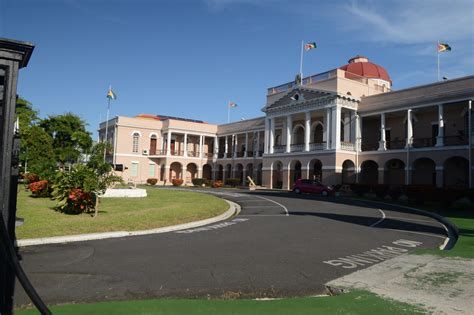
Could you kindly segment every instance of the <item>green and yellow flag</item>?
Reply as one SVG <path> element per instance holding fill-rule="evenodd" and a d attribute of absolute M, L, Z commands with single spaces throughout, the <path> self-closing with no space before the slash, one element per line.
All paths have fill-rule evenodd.
<path fill-rule="evenodd" d="M 111 87 L 110 87 L 107 93 L 107 98 L 111 99 L 112 100 L 116 100 L 117 98 L 116 94 L 112 91 Z"/>
<path fill-rule="evenodd" d="M 306 43 L 304 46 L 305 51 L 309 51 L 309 50 L 317 48 L 316 43 L 314 42 L 309 42 L 311 43 Z"/>

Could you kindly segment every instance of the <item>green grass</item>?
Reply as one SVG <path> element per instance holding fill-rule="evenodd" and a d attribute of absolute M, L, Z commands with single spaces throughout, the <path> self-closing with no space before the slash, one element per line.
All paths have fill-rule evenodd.
<path fill-rule="evenodd" d="M 69 215 L 54 210 L 55 201 L 45 198 L 33 198 L 21 187 L 18 194 L 18 216 L 25 219 L 24 225 L 16 228 L 18 239 L 33 238 L 102 232 L 143 230 L 167 226 L 209 218 L 220 214 L 228 209 L 228 204 L 223 200 L 213 196 L 194 192 L 187 192 L 149 188 L 147 190 L 148 198 L 102 198 L 98 215 L 95 219 L 89 214 Z"/>
<path fill-rule="evenodd" d="M 426 310 L 410 305 L 381 298 L 371 293 L 363 291 L 355 291 L 332 297 L 322 297 L 300 298 L 261 301 L 249 300 L 148 300 L 113 302 L 103 302 L 91 304 L 79 304 L 63 305 L 52 307 L 53 314 L 70 315 L 80 314 L 97 315 L 110 314 L 119 315 L 123 314 L 146 315 L 154 314 L 159 315 L 210 315 L 214 314 L 223 315 L 264 315 L 269 314 L 273 315 L 338 314 L 425 314 Z M 37 310 L 17 310 L 14 315 L 25 315 L 38 314 Z"/>
<path fill-rule="evenodd" d="M 419 249 L 412 253 L 419 254 L 431 254 L 448 257 L 474 258 L 474 207 L 470 204 L 455 203 L 448 208 L 443 208 L 440 204 L 436 203 L 426 202 L 422 205 L 415 204 L 407 201 L 392 202 L 373 198 L 361 197 L 354 197 L 357 199 L 375 201 L 416 208 L 438 214 L 450 220 L 459 229 L 459 238 L 454 248 L 450 250 L 428 249 Z"/>

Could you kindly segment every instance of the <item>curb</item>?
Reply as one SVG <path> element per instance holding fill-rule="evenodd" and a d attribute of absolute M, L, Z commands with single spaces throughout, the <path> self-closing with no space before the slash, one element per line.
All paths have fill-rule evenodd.
<path fill-rule="evenodd" d="M 240 213 L 240 207 L 238 204 L 222 198 L 224 200 L 229 204 L 228 210 L 222 214 L 211 218 L 177 225 L 147 230 L 133 231 L 122 231 L 99 233 L 95 233 L 75 235 L 51 237 L 17 240 L 15 245 L 22 247 L 38 245 L 53 244 L 77 242 L 95 240 L 124 237 L 131 236 L 135 236 L 164 233 L 176 231 L 198 227 L 222 221 Z"/>
<path fill-rule="evenodd" d="M 401 208 L 410 210 L 415 213 L 424 215 L 432 218 L 440 222 L 444 227 L 447 233 L 447 237 L 445 241 L 439 248 L 442 250 L 449 250 L 453 248 L 457 241 L 459 236 L 459 231 L 457 227 L 448 219 L 438 214 L 416 208 L 400 205 L 376 201 L 366 200 L 362 200 L 343 197 L 344 199 L 349 200 L 356 200 L 376 204 L 387 205 Z"/>

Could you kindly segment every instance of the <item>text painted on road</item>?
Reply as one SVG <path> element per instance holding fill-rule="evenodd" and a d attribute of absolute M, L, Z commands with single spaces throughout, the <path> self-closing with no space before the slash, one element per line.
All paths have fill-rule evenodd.
<path fill-rule="evenodd" d="M 209 231 L 223 228 L 242 222 L 249 220 L 248 218 L 239 218 L 235 219 L 231 220 L 233 221 L 225 222 L 209 226 L 201 227 L 200 228 L 177 231 L 174 233 L 181 233 L 185 234 L 198 232 Z"/>
<path fill-rule="evenodd" d="M 421 242 L 402 239 L 392 242 L 393 246 L 383 245 L 377 248 L 366 251 L 362 253 L 338 258 L 333 260 L 323 261 L 325 263 L 330 265 L 335 266 L 341 267 L 347 269 L 357 268 L 359 266 L 363 266 L 372 264 L 380 262 L 389 259 L 407 252 L 409 250 L 405 248 L 413 248 L 417 247 L 423 243 Z"/>

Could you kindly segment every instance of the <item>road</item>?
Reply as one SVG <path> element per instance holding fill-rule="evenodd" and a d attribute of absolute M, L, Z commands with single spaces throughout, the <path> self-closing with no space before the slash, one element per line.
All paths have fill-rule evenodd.
<path fill-rule="evenodd" d="M 169 233 L 62 244 L 34 246 L 22 248 L 23 266 L 40 294 L 48 304 L 113 300 L 125 300 L 164 297 L 214 298 L 249 297 L 274 297 L 324 294 L 326 282 L 392 257 L 420 248 L 434 248 L 443 243 L 446 237 L 445 227 L 433 219 L 390 206 L 378 207 L 363 201 L 346 201 L 341 198 L 309 196 L 283 192 L 259 191 L 255 192 L 215 190 L 222 197 L 241 205 L 241 214 L 226 221 L 199 228 Z M 17 283 L 16 305 L 28 304 L 29 300 Z"/>

